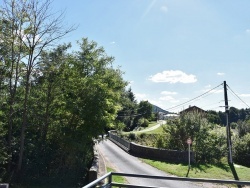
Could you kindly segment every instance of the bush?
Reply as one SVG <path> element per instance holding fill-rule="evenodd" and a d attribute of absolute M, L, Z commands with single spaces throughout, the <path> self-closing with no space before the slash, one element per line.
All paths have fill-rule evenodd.
<path fill-rule="evenodd" d="M 142 127 L 148 127 L 149 123 L 149 121 L 148 120 L 144 118 L 144 123 L 143 121 Z"/>
<path fill-rule="evenodd" d="M 237 123 L 233 122 L 230 124 L 230 125 L 232 129 L 235 129 L 237 127 Z"/>
<path fill-rule="evenodd" d="M 136 137 L 135 133 L 129 133 L 129 139 L 131 140 L 135 140 L 136 138 Z"/>
<path fill-rule="evenodd" d="M 236 139 L 233 145 L 234 152 L 233 153 L 233 157 L 235 162 L 242 165 L 249 167 L 250 167 L 250 133 L 249 133 L 244 136 L 240 138 L 238 136 Z"/>
<path fill-rule="evenodd" d="M 142 140 L 144 138 L 146 134 L 144 133 L 142 133 L 139 135 Z"/>
<path fill-rule="evenodd" d="M 164 135 L 158 135 L 156 139 L 155 146 L 155 147 L 160 148 L 166 148 L 166 139 Z"/>

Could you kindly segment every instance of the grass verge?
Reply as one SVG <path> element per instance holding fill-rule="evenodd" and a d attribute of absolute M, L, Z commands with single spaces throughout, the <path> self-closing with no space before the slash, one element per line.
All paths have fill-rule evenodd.
<path fill-rule="evenodd" d="M 144 162 L 154 167 L 167 173 L 181 177 L 199 178 L 220 179 L 234 179 L 233 175 L 230 169 L 229 165 L 225 164 L 211 165 L 202 164 L 196 165 L 191 165 L 191 168 L 188 174 L 188 165 L 186 164 L 176 164 L 157 161 L 150 160 L 146 159 L 142 159 Z M 239 179 L 243 181 L 250 181 L 250 168 L 238 165 L 234 165 L 237 172 Z"/>
<path fill-rule="evenodd" d="M 126 179 L 125 178 L 121 176 L 117 176 L 113 175 L 112 177 L 112 181 L 118 183 L 127 183 Z M 114 172 L 114 169 L 110 168 L 111 167 L 107 167 L 107 171 L 110 172 Z"/>

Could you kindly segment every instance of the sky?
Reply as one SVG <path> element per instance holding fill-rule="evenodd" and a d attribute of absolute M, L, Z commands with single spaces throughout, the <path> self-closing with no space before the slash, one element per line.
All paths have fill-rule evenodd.
<path fill-rule="evenodd" d="M 225 111 L 223 82 L 225 81 L 229 87 L 228 91 L 229 107 L 244 108 L 250 108 L 250 0 L 244 0 L 237 1 L 231 0 L 127 0 L 54 0 L 52 6 L 54 11 L 65 11 L 64 25 L 76 24 L 78 28 L 59 42 L 72 42 L 73 48 L 77 48 L 76 41 L 84 37 L 97 42 L 99 46 L 103 46 L 107 55 L 115 57 L 114 66 L 119 67 L 124 73 L 123 78 L 128 82 L 138 102 L 142 100 L 147 100 L 151 103 L 171 112 L 178 112 L 190 106 L 196 106 L 206 110 Z"/>

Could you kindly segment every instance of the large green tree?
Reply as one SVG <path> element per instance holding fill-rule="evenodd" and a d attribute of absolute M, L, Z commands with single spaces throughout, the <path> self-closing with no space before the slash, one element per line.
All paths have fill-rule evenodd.
<path fill-rule="evenodd" d="M 196 112 L 189 112 L 183 114 L 178 118 L 168 122 L 168 124 L 164 126 L 164 129 L 167 134 L 164 146 L 169 149 L 182 150 L 187 150 L 188 147 L 187 140 L 189 138 L 193 139 L 192 148 L 195 153 L 195 158 L 196 162 L 208 162 L 219 161 L 225 154 L 225 143 L 225 136 L 219 131 L 212 131 L 216 127 L 210 123 L 204 115 Z"/>
<path fill-rule="evenodd" d="M 28 126 L 28 103 L 31 87 L 32 77 L 35 72 L 35 68 L 37 63 L 37 59 L 39 58 L 42 51 L 51 45 L 55 41 L 61 38 L 74 29 L 72 27 L 66 28 L 62 28 L 62 15 L 55 16 L 50 11 L 50 0 L 39 1 L 37 0 L 4 0 L 3 7 L 0 12 L 1 13 L 0 17 L 4 22 L 8 24 L 5 31 L 10 35 L 4 35 L 3 41 L 7 44 L 4 46 L 8 46 L 9 52 L 5 58 L 4 58 L 9 66 L 9 90 L 10 96 L 9 124 L 9 140 L 8 138 L 9 148 L 11 147 L 12 139 L 11 137 L 12 133 L 13 121 L 11 116 L 15 113 L 14 105 L 17 99 L 15 99 L 17 86 L 21 81 L 24 87 L 24 96 L 21 107 L 22 117 L 20 130 L 20 146 L 18 160 L 17 171 L 21 171 L 25 146 L 26 127 Z M 22 63 L 23 67 L 19 67 Z M 22 71 L 23 75 L 20 75 Z"/>
<path fill-rule="evenodd" d="M 16 181 L 15 177 L 19 177 L 19 182 L 27 182 L 40 184 L 53 181 L 63 184 L 67 181 L 76 183 L 81 182 L 93 155 L 93 139 L 99 134 L 103 134 L 105 129 L 113 126 L 118 112 L 122 107 L 122 96 L 127 83 L 123 80 L 121 71 L 112 67 L 114 58 L 107 55 L 103 47 L 99 47 L 97 43 L 84 38 L 78 42 L 79 50 L 69 53 L 70 44 L 60 45 L 53 49 L 49 48 L 54 41 L 62 37 L 74 28 L 68 28 L 64 29 L 61 24 L 61 15 L 55 17 L 49 12 L 50 0 L 41 1 L 33 0 L 24 1 L 20 0 L 7 0 L 3 2 L 5 7 L 1 9 L 0 22 L 0 39 L 1 43 L 0 70 L 0 144 L 0 174 L 4 181 L 11 182 Z"/>
<path fill-rule="evenodd" d="M 153 107 L 152 104 L 151 104 L 147 101 L 140 101 L 139 105 L 138 106 L 138 113 L 142 115 L 141 116 L 147 119 L 150 119 L 152 116 Z"/>
<path fill-rule="evenodd" d="M 116 126 L 117 125 L 118 125 L 118 129 L 122 129 L 122 128 L 126 131 L 132 130 L 133 128 L 134 121 L 136 117 L 137 113 L 137 106 L 138 106 L 135 99 L 134 93 L 133 93 L 131 88 L 128 89 L 124 89 L 124 90 L 121 97 L 122 97 L 121 103 L 122 107 L 123 108 L 119 111 L 118 111 L 116 120 L 117 120 Z"/>

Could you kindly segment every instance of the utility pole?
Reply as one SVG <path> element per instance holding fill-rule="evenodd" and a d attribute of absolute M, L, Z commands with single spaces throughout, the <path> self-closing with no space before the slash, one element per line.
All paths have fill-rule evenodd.
<path fill-rule="evenodd" d="M 225 107 L 226 121 L 226 125 L 227 139 L 228 155 L 228 161 L 229 163 L 233 163 L 232 156 L 232 148 L 231 137 L 231 133 L 229 121 L 229 112 L 228 103 L 227 88 L 226 81 L 224 81 L 224 93 Z"/>
<path fill-rule="evenodd" d="M 224 92 L 225 106 L 226 122 L 227 141 L 228 153 L 228 163 L 232 172 L 234 176 L 235 180 L 239 180 L 236 170 L 235 170 L 232 158 L 232 150 L 231 133 L 229 121 L 229 113 L 228 102 L 227 89 L 227 85 L 225 80 L 224 82 Z M 238 188 L 241 188 L 241 185 L 238 185 Z"/>

